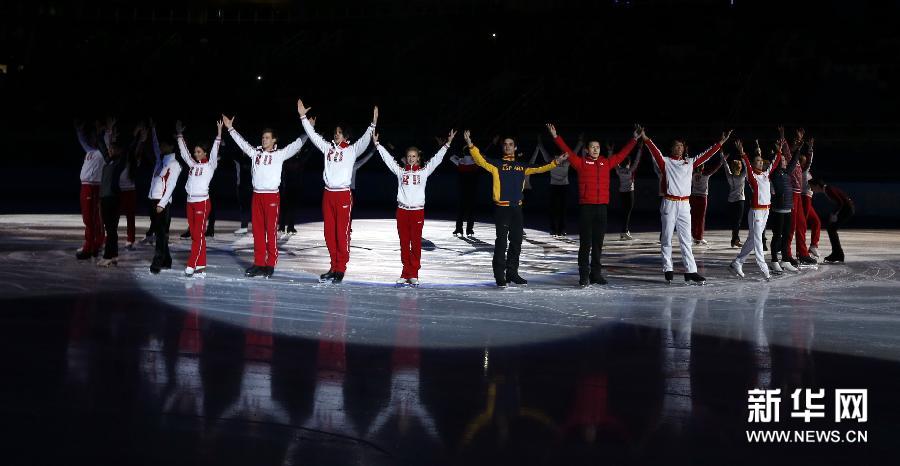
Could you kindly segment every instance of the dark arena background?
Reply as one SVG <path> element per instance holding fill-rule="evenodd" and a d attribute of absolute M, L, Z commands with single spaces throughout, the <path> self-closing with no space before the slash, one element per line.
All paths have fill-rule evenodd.
<path fill-rule="evenodd" d="M 0 465 L 896 464 L 900 434 L 900 2 L 889 1 L 601 0 L 79 1 L 5 0 L 0 4 Z M 629 226 L 615 170 L 601 187 L 610 193 L 602 256 L 604 284 L 579 285 L 579 192 L 591 183 L 572 169 L 563 188 L 551 186 L 549 173 L 530 175 L 518 272 L 528 286 L 496 287 L 492 175 L 478 166 L 469 185 L 450 158 L 468 156 L 464 129 L 490 161 L 500 161 L 503 138 L 515 138 L 519 162 L 536 167 L 561 153 L 544 124 L 551 122 L 573 147 L 580 137 L 623 148 L 639 123 L 667 159 L 678 137 L 694 157 L 735 129 L 721 150 L 736 161 L 741 138 L 751 156 L 759 139 L 764 159 L 772 159 L 779 125 L 795 145 L 797 129 L 805 129 L 804 156 L 814 138 L 812 175 L 851 197 L 851 207 L 838 208 L 828 189 L 811 197 L 822 231 L 791 237 L 813 262 L 765 278 L 752 256 L 733 274 L 732 208 L 724 167 L 709 178 L 704 232 L 675 232 L 674 277 L 667 285 L 660 260 L 661 183 L 647 146 L 634 176 L 634 205 Z M 150 141 L 142 142 L 131 171 L 135 186 L 134 245 L 129 244 L 126 212 L 118 223 L 118 257 L 110 264 L 110 243 L 78 260 L 86 234 L 80 174 L 86 155 L 72 122 L 103 140 L 94 123 L 115 117 L 119 151 L 153 123 L 162 142 L 175 143 L 176 121 L 181 119 L 189 149 L 212 143 L 222 115 L 255 147 L 265 127 L 275 130 L 280 149 L 305 133 L 298 114 L 298 98 L 327 142 L 339 124 L 352 143 L 363 137 L 377 105 L 379 142 L 397 159 L 417 145 L 427 161 L 443 144 L 435 139 L 458 129 L 443 161 L 429 178 L 417 286 L 394 283 L 401 274 L 397 180 L 377 153 L 355 173 L 349 262 L 343 281 L 319 280 L 334 265 L 323 232 L 323 170 L 331 163 L 310 141 L 282 167 L 280 202 L 270 204 L 297 232 L 277 232 L 278 265 L 273 275 L 251 277 L 255 239 L 240 227 L 249 215 L 249 161 L 225 128 L 209 190 L 216 221 L 206 235 L 185 236 L 187 168 L 173 188 L 169 244 L 173 265 L 150 273 L 155 248 L 149 197 L 155 166 Z M 706 286 L 687 286 L 679 234 L 686 234 Z M 454 235 L 458 207 L 472 200 L 475 235 Z M 185 267 L 198 241 L 209 256 L 204 270 Z M 766 229 L 766 246 L 775 234 L 773 208 Z M 752 240 L 741 212 L 740 241 Z M 830 235 L 839 223 L 842 254 Z M 757 185 L 744 186 L 748 208 Z M 863 398 L 845 398 L 843 391 L 862 390 Z"/>

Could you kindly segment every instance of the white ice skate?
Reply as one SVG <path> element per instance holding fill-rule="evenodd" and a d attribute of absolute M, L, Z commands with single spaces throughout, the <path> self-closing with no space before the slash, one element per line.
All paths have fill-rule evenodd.
<path fill-rule="evenodd" d="M 97 264 L 98 267 L 106 267 L 117 266 L 117 257 L 114 257 L 109 259 L 103 258 L 98 261 Z"/>
<path fill-rule="evenodd" d="M 780 275 L 784 273 L 784 271 L 778 261 L 777 263 L 774 261 L 770 263 L 770 269 L 772 273 L 776 275 Z"/>
<path fill-rule="evenodd" d="M 782 269 L 787 272 L 798 273 L 799 273 L 799 270 L 790 263 L 791 262 L 785 261 L 781 261 L 780 264 Z"/>
<path fill-rule="evenodd" d="M 729 271 L 735 275 L 740 278 L 744 278 L 746 276 L 745 275 L 742 269 L 742 264 L 741 264 L 735 260 L 736 261 L 732 261 L 729 267 Z"/>

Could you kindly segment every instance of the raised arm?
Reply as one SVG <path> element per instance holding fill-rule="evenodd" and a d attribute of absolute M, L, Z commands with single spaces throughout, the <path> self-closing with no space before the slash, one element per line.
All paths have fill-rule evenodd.
<path fill-rule="evenodd" d="M 233 126 L 233 122 L 236 117 L 229 118 L 223 114 L 222 119 L 224 126 L 228 129 L 229 134 L 243 153 L 249 157 L 251 157 L 256 154 L 256 149 L 247 142 L 238 132 Z"/>
<path fill-rule="evenodd" d="M 554 159 L 553 158 L 550 154 L 545 148 L 542 143 L 539 143 L 537 147 L 541 154 L 545 162 L 549 162 Z"/>
<path fill-rule="evenodd" d="M 451 129 L 447 141 L 429 161 L 425 165 L 423 170 L 426 177 L 431 175 L 441 163 L 452 141 L 456 134 L 456 131 Z"/>
<path fill-rule="evenodd" d="M 156 163 L 160 162 L 161 155 L 161 151 L 158 138 L 156 129 L 154 124 L 151 121 L 151 144 L 154 156 Z"/>
<path fill-rule="evenodd" d="M 209 158 L 209 163 L 214 171 L 218 164 L 219 155 L 218 155 L 221 143 L 223 122 L 220 120 L 216 122 L 217 126 L 217 135 L 212 146 Z"/>
<path fill-rule="evenodd" d="M 75 131 L 76 129 L 76 135 L 80 144 L 85 152 L 85 153 L 90 152 L 97 150 L 97 148 L 91 145 L 88 140 L 85 134 L 84 124 L 76 124 Z"/>
<path fill-rule="evenodd" d="M 302 125 L 310 141 L 325 155 L 331 145 L 319 134 L 315 131 L 313 123 L 308 117 L 307 114 L 311 107 L 305 107 L 301 99 L 298 99 L 297 104 L 298 113 L 300 116 Z"/>
<path fill-rule="evenodd" d="M 443 160 L 446 153 L 449 148 L 449 142 L 440 148 L 437 152 L 425 165 L 423 169 L 425 177 L 431 175 L 437 168 Z"/>
<path fill-rule="evenodd" d="M 711 176 L 715 173 L 721 168 L 724 163 L 724 157 L 720 157 L 714 162 L 712 162 L 712 165 L 704 166 L 703 173 L 704 176 Z"/>
<path fill-rule="evenodd" d="M 809 142 L 808 143 L 809 150 L 808 151 L 806 171 L 810 171 L 813 162 L 814 150 L 814 138 L 810 138 Z"/>
<path fill-rule="evenodd" d="M 183 134 L 184 126 L 180 120 L 176 122 L 176 126 L 177 142 L 179 150 L 179 154 L 183 161 L 189 166 L 193 166 L 195 163 L 190 154 L 184 139 Z"/>
<path fill-rule="evenodd" d="M 657 147 L 651 139 L 647 137 L 645 133 L 642 133 L 642 138 L 654 161 L 657 172 L 659 174 L 665 173 L 665 162 L 661 153 Z"/>
<path fill-rule="evenodd" d="M 583 159 L 568 147 L 564 140 L 558 134 L 554 124 L 548 122 L 546 125 L 558 148 L 564 152 L 567 155 L 571 165 L 576 169 L 582 168 Z"/>
<path fill-rule="evenodd" d="M 464 139 L 475 164 L 493 174 L 497 172 L 497 167 L 486 160 L 482 155 L 477 147 L 472 143 L 469 130 L 464 130 Z"/>
<path fill-rule="evenodd" d="M 638 150 L 636 154 L 633 162 L 630 166 L 630 172 L 633 176 L 636 172 L 642 158 L 642 154 L 645 147 L 643 143 L 640 143 Z"/>
<path fill-rule="evenodd" d="M 377 123 L 378 115 L 378 108 L 376 105 L 373 110 L 373 118 L 371 123 L 361 137 L 353 144 L 354 152 L 356 154 L 360 154 L 363 149 L 367 148 L 370 143 Z"/>
<path fill-rule="evenodd" d="M 693 167 L 695 168 L 705 162 L 714 155 L 721 147 L 730 137 L 733 131 L 734 130 L 729 130 L 727 133 L 723 132 L 720 141 L 716 143 L 710 147 L 703 153 L 697 157 L 693 161 Z"/>
<path fill-rule="evenodd" d="M 277 152 L 282 154 L 283 158 L 286 160 L 292 157 L 297 154 L 305 143 L 309 138 L 307 135 L 301 135 L 291 143 L 287 146 Z"/>
<path fill-rule="evenodd" d="M 379 154 L 387 167 L 395 176 L 400 176 L 402 172 L 402 168 L 400 166 L 387 149 L 380 144 L 378 138 L 378 134 L 373 134 L 373 140 L 376 150 Z"/>
<path fill-rule="evenodd" d="M 538 167 L 530 167 L 525 169 L 524 173 L 527 177 L 527 175 L 538 174 L 543 173 L 549 171 L 558 166 L 557 160 L 554 160 L 549 163 Z"/>
<path fill-rule="evenodd" d="M 725 169 L 725 174 L 733 176 L 734 174 L 729 163 L 728 162 L 728 156 L 725 152 L 720 152 L 721 160 L 722 158 L 722 163 Z"/>
<path fill-rule="evenodd" d="M 637 140 L 641 133 L 643 129 L 639 125 L 635 125 L 633 136 L 627 144 L 617 153 L 611 156 L 609 161 L 611 167 L 615 167 L 625 159 L 630 153 L 633 149 L 636 144 L 637 144 Z"/>

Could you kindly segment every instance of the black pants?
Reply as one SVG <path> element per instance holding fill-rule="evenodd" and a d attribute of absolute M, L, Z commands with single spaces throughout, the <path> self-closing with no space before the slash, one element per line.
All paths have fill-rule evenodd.
<path fill-rule="evenodd" d="M 550 233 L 557 235 L 565 233 L 566 227 L 566 197 L 568 190 L 568 185 L 550 185 L 551 202 L 550 209 Z"/>
<path fill-rule="evenodd" d="M 155 210 L 158 200 L 153 199 L 149 199 L 149 211 L 150 225 L 148 229 L 145 234 L 146 237 L 148 237 L 155 234 L 156 223 L 156 214 Z"/>
<path fill-rule="evenodd" d="M 207 220 L 206 235 L 210 235 L 214 234 L 215 227 L 217 206 L 220 204 L 216 200 L 214 191 L 210 188 L 209 195 L 210 201 L 210 205 Z"/>
<path fill-rule="evenodd" d="M 621 192 L 619 193 L 622 204 L 624 220 L 622 233 L 626 233 L 630 232 L 630 221 L 635 199 L 634 191 L 628 191 L 626 192 Z"/>
<path fill-rule="evenodd" d="M 522 242 L 523 218 L 521 206 L 495 206 L 495 215 L 496 239 L 492 265 L 496 281 L 505 283 L 508 277 L 517 276 Z"/>
<path fill-rule="evenodd" d="M 744 200 L 740 200 L 738 201 L 729 201 L 729 211 L 732 227 L 732 242 L 738 241 L 739 237 L 742 219 L 745 217 L 744 212 Z"/>
<path fill-rule="evenodd" d="M 599 279 L 602 267 L 601 260 L 603 243 L 607 225 L 607 204 L 580 204 L 579 209 L 579 238 L 580 242 L 578 258 L 579 274 L 582 279 L 591 276 Z"/>
<path fill-rule="evenodd" d="M 280 200 L 279 225 L 279 231 L 295 230 L 296 216 L 296 200 L 299 195 L 296 183 L 290 182 L 282 185 Z"/>
<path fill-rule="evenodd" d="M 830 217 L 827 227 L 827 231 L 831 245 L 832 250 L 831 254 L 834 258 L 843 260 L 844 256 L 844 253 L 841 246 L 838 231 L 841 227 L 845 225 L 854 214 L 854 209 L 852 206 L 848 207 L 845 206 L 838 212 L 836 221 L 831 222 Z"/>
<path fill-rule="evenodd" d="M 240 224 L 241 228 L 246 228 L 250 222 L 252 211 L 251 212 L 252 188 L 252 184 L 248 181 L 244 183 L 236 186 L 238 203 L 240 215 Z"/>
<path fill-rule="evenodd" d="M 106 237 L 103 258 L 106 259 L 116 258 L 118 255 L 118 235 L 117 231 L 120 217 L 119 200 L 119 195 L 106 197 L 101 197 L 101 217 L 103 221 Z"/>
<path fill-rule="evenodd" d="M 458 206 L 455 231 L 459 232 L 463 232 L 463 223 L 466 222 L 466 233 L 474 232 L 474 207 L 476 195 L 477 183 L 477 174 L 471 173 L 469 174 L 459 174 L 458 179 Z"/>
<path fill-rule="evenodd" d="M 788 260 L 790 257 L 788 249 L 791 231 L 792 213 L 782 213 L 771 211 L 769 219 L 773 235 L 770 248 L 771 257 L 774 262 L 781 260 Z"/>
<path fill-rule="evenodd" d="M 159 201 L 153 201 L 154 205 L 151 215 L 151 223 L 154 229 L 153 233 L 155 236 L 155 252 L 151 263 L 151 267 L 171 267 L 172 261 L 168 244 L 171 215 L 171 204 L 167 205 L 163 211 L 159 213 L 156 212 L 156 205 Z"/>

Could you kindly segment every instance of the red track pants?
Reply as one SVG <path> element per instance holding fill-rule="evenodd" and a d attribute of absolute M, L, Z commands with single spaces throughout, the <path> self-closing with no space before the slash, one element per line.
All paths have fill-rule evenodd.
<path fill-rule="evenodd" d="M 103 246 L 105 239 L 104 228 L 100 212 L 100 204 L 99 185 L 82 184 L 80 192 L 80 205 L 83 222 L 85 226 L 85 239 L 81 249 L 89 254 L 97 251 Z"/>
<path fill-rule="evenodd" d="M 689 200 L 690 206 L 692 233 L 693 239 L 698 241 L 703 239 L 703 236 L 705 228 L 705 219 L 707 207 L 707 196 L 691 195 Z"/>
<path fill-rule="evenodd" d="M 325 190 L 322 202 L 322 209 L 324 221 L 324 237 L 331 261 L 331 271 L 338 272 L 346 272 L 346 268 L 349 261 L 350 226 L 352 210 L 352 191 L 333 191 Z"/>
<path fill-rule="evenodd" d="M 254 192 L 252 200 L 252 226 L 254 238 L 254 265 L 274 267 L 277 263 L 278 253 L 276 234 L 279 213 L 280 193 L 262 193 Z"/>
<path fill-rule="evenodd" d="M 206 258 L 206 248 L 205 233 L 207 221 L 211 207 L 211 201 L 209 199 L 199 202 L 188 202 L 186 207 L 187 219 L 192 240 L 191 251 L 186 265 L 195 269 L 199 267 L 204 267 L 207 265 Z"/>
<path fill-rule="evenodd" d="M 400 245 L 401 259 L 403 267 L 401 278 L 418 278 L 418 272 L 420 268 L 422 231 L 424 223 L 424 209 L 414 210 L 409 210 L 398 208 L 396 212 L 397 227 L 400 240 Z"/>
<path fill-rule="evenodd" d="M 810 246 L 814 247 L 818 247 L 820 237 L 821 225 L 821 221 L 812 205 L 812 196 L 803 195 L 802 198 L 803 208 L 806 215 L 806 224 L 811 232 Z"/>
<path fill-rule="evenodd" d="M 806 242 L 806 228 L 807 220 L 802 199 L 804 196 L 800 193 L 793 193 L 793 204 L 792 219 L 791 234 L 788 238 L 788 251 L 791 251 L 791 240 L 796 239 L 796 249 L 797 257 L 808 257 L 809 254 Z"/>
<path fill-rule="evenodd" d="M 126 232 L 127 236 L 127 242 L 134 243 L 136 230 L 135 224 L 136 206 L 136 190 L 127 190 L 125 191 L 121 191 L 119 196 L 120 200 L 119 206 L 121 215 L 125 215 L 127 228 Z"/>

